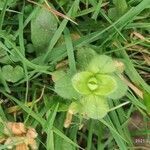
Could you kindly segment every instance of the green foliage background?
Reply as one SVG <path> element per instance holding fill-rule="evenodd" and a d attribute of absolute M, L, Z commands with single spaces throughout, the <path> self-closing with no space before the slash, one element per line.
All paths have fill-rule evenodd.
<path fill-rule="evenodd" d="M 44 149 L 51 150 L 68 150 L 82 149 L 91 150 L 118 149 L 122 150 L 140 148 L 138 143 L 134 143 L 134 139 L 139 136 L 149 141 L 149 128 L 148 124 L 149 120 L 150 78 L 149 79 L 150 67 L 150 58 L 149 43 L 150 39 L 149 35 L 150 31 L 150 0 L 116 0 L 112 1 L 102 0 L 55 0 L 49 1 L 50 7 L 66 15 L 77 23 L 76 24 L 63 17 L 60 17 L 47 10 L 44 0 L 35 1 L 39 4 L 33 4 L 25 0 L 1 0 L 0 3 L 0 94 L 0 138 L 5 137 L 4 132 L 4 126 L 6 122 L 22 122 L 27 126 L 31 126 L 35 128 L 38 133 L 37 143 L 40 150 Z M 73 75 L 84 70 L 93 57 L 98 54 L 109 56 L 124 63 L 125 67 L 124 76 L 135 88 L 130 87 L 124 96 L 124 84 L 119 82 L 119 87 L 116 91 L 120 94 L 119 98 L 114 95 L 110 95 L 108 99 L 112 98 L 116 100 L 109 100 L 109 107 L 113 109 L 103 118 L 99 120 L 89 119 L 85 119 L 79 114 L 73 116 L 71 124 L 69 128 L 64 128 L 64 123 L 66 118 L 66 114 L 72 101 L 70 93 L 63 95 L 65 88 L 69 91 L 73 89 L 71 79 Z M 141 112 L 143 119 L 141 128 L 134 128 L 135 133 L 129 129 L 129 123 L 136 124 L 132 116 L 135 111 Z M 61 84 L 65 87 L 60 91 L 59 87 L 54 82 L 58 80 L 60 75 L 63 76 Z M 86 109 L 91 115 L 96 106 L 89 110 L 89 105 Z M 6 149 L 8 145 L 0 144 L 0 149 Z M 58 76 L 54 73 L 63 69 Z M 75 92 L 74 97 L 76 98 L 81 97 Z M 147 147 L 148 145 L 142 142 L 142 146 Z M 113 68 L 108 64 L 108 68 Z"/>

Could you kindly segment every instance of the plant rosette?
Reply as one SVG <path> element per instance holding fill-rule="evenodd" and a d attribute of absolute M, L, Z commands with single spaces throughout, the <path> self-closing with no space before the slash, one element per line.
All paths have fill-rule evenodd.
<path fill-rule="evenodd" d="M 83 117 L 87 118 L 100 119 L 106 116 L 109 111 L 110 111 L 108 101 L 108 99 L 118 99 L 125 95 L 126 90 L 127 92 L 127 87 L 123 81 L 119 78 L 118 69 L 111 57 L 104 55 L 98 55 L 91 59 L 91 60 L 87 67 L 85 71 L 82 71 L 76 74 L 72 77 L 72 84 L 74 88 L 82 97 L 80 100 L 80 103 L 75 104 L 75 103 L 71 104 L 69 108 L 70 113 L 71 112 L 78 112 L 83 115 Z M 77 105 L 76 107 L 73 105 Z M 77 108 L 77 110 L 74 109 Z"/>
<path fill-rule="evenodd" d="M 72 114 L 76 114 L 77 113 L 82 114 L 84 118 L 100 119 L 106 116 L 109 111 L 110 111 L 109 106 L 108 100 L 111 99 L 118 99 L 125 95 L 125 94 L 127 90 L 127 86 L 119 77 L 120 74 L 117 67 L 111 57 L 104 55 L 95 55 L 85 67 L 83 66 L 85 69 L 71 76 L 68 74 L 60 71 L 55 74 L 55 78 L 57 78 L 57 80 L 53 82 L 55 82 L 55 89 L 56 93 L 62 97 L 69 99 L 74 99 L 77 101 L 74 101 L 70 104 L 68 113 Z"/>

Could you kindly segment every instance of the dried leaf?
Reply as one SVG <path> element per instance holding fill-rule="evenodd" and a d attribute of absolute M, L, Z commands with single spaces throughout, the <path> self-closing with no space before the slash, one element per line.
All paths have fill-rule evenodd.
<path fill-rule="evenodd" d="M 5 130 L 4 128 L 4 133 L 10 135 L 10 134 L 17 135 L 21 135 L 26 133 L 26 129 L 23 123 L 9 122 L 6 124 Z"/>
<path fill-rule="evenodd" d="M 26 137 L 35 139 L 38 135 L 35 129 L 33 128 L 29 128 L 27 131 Z"/>
<path fill-rule="evenodd" d="M 16 146 L 16 150 L 29 150 L 28 146 L 24 143 L 23 143 L 21 144 L 20 144 Z"/>

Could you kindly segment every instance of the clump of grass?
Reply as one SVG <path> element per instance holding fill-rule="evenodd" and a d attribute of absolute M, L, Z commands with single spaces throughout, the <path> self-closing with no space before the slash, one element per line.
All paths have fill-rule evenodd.
<path fill-rule="evenodd" d="M 4 140 L 6 136 L 4 130 L 9 122 L 21 122 L 26 128 L 31 127 L 35 129 L 38 134 L 36 141 L 38 149 L 57 150 L 64 150 L 68 149 L 72 150 L 79 149 L 95 150 L 112 149 L 119 149 L 123 150 L 130 149 L 140 149 L 149 148 L 149 111 L 150 105 L 149 101 L 150 97 L 150 80 L 149 76 L 150 56 L 149 47 L 150 37 L 149 38 L 150 29 L 149 19 L 150 0 L 140 0 L 129 1 L 125 0 L 104 1 L 90 0 L 55 0 L 49 2 L 45 0 L 40 0 L 36 2 L 31 1 L 11 0 L 5 1 L 0 1 L 0 83 L 0 149 L 6 149 L 10 147 L 17 148 L 15 142 L 6 144 Z M 83 112 L 73 115 L 67 113 L 71 103 L 78 103 L 78 91 L 73 97 L 69 98 L 70 94 L 66 92 L 66 97 L 61 96 L 56 89 L 55 81 L 59 80 L 64 74 L 61 85 L 63 90 L 66 89 L 71 90 L 69 86 L 71 82 L 73 75 L 81 73 L 95 55 L 99 55 L 108 56 L 114 60 L 117 60 L 116 65 L 121 66 L 121 80 L 128 88 L 125 94 L 113 100 L 108 96 L 108 104 L 111 109 L 102 117 L 97 116 L 91 119 L 88 119 L 93 117 L 83 117 Z M 92 78 L 90 81 L 90 88 L 95 88 L 96 80 Z M 120 84 L 117 93 L 122 93 L 122 84 Z M 89 112 L 84 115 L 91 114 L 92 107 L 89 106 Z M 71 78 L 64 80 L 66 76 L 66 71 Z M 75 83 L 75 89 L 83 86 Z M 13 139 L 15 135 L 11 134 L 8 136 Z M 66 123 L 68 128 L 64 128 L 64 123 Z M 74 105 L 71 110 L 76 110 Z M 93 104 L 90 100 L 91 106 Z"/>

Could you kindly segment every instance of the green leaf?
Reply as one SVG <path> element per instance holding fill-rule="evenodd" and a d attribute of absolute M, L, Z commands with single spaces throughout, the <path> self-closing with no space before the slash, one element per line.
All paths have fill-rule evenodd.
<path fill-rule="evenodd" d="M 3 74 L 1 70 L 1 67 L 0 70 L 0 83 L 3 84 L 4 87 L 6 92 L 7 91 L 8 93 L 12 93 L 11 92 L 5 79 L 3 76 Z"/>
<path fill-rule="evenodd" d="M 9 64 L 11 62 L 9 56 L 6 51 L 2 48 L 0 46 L 0 63 L 5 64 Z"/>
<path fill-rule="evenodd" d="M 11 7 L 16 5 L 18 0 L 8 0 L 8 4 L 7 5 Z M 4 4 L 5 4 L 6 0 L 0 0 L 0 8 L 3 8 Z"/>
<path fill-rule="evenodd" d="M 75 150 L 76 149 L 75 146 L 74 146 L 70 143 L 65 141 L 64 139 L 62 145 L 61 149 L 63 150 L 67 150 L 67 149 L 71 150 Z"/>
<path fill-rule="evenodd" d="M 144 100 L 143 98 L 144 102 L 144 103 L 147 109 L 147 112 L 150 113 L 150 93 L 149 93 L 145 91 L 143 97 L 144 95 Z"/>
<path fill-rule="evenodd" d="M 6 66 L 2 67 L 2 74 L 6 81 L 14 83 L 18 81 L 24 77 L 24 72 L 22 67 L 18 65 L 15 67 L 14 68 L 10 65 L 4 65 Z"/>
<path fill-rule="evenodd" d="M 96 76 L 98 83 L 98 87 L 94 92 L 94 94 L 99 95 L 106 96 L 114 92 L 117 88 L 117 83 L 115 79 L 109 75 L 105 75 L 97 74 Z"/>
<path fill-rule="evenodd" d="M 59 74 L 59 78 L 58 76 L 57 80 L 55 80 L 55 92 L 60 96 L 66 99 L 74 99 L 72 98 L 77 99 L 79 97 L 78 93 L 76 91 L 73 87 L 71 82 L 71 78 L 72 76 L 68 73 L 63 74 L 65 73 L 63 73 L 61 77 L 60 75 L 62 74 Z"/>
<path fill-rule="evenodd" d="M 26 45 L 26 51 L 29 53 L 33 53 L 35 50 L 34 46 L 32 46 L 34 45 L 30 43 Z"/>
<path fill-rule="evenodd" d="M 114 21 L 117 20 L 119 16 L 118 16 L 116 7 L 112 8 L 111 7 L 108 11 L 108 17 L 112 20 Z"/>
<path fill-rule="evenodd" d="M 84 71 L 79 73 L 78 73 L 73 76 L 72 81 L 73 86 L 77 92 L 78 91 L 80 94 L 87 95 L 91 94 L 104 96 L 108 95 L 116 90 L 117 86 L 117 84 L 114 78 L 109 75 L 98 74 L 94 74 L 90 72 Z"/>
<path fill-rule="evenodd" d="M 108 11 L 108 15 L 111 20 L 116 20 L 124 14 L 125 14 L 125 13 L 128 9 L 128 4 L 127 6 L 126 0 L 113 0 L 113 2 L 115 5 L 115 7 L 109 9 Z"/>
<path fill-rule="evenodd" d="M 98 54 L 94 51 L 94 50 L 89 47 L 80 47 L 82 48 L 78 48 L 77 51 L 77 56 L 76 54 L 77 60 L 77 66 L 79 70 L 84 70 L 88 67 L 89 63 L 91 60 L 92 59 Z"/>
<path fill-rule="evenodd" d="M 20 60 L 21 59 L 15 56 L 17 56 L 17 52 L 13 49 L 12 51 L 11 49 L 10 59 L 14 62 L 19 62 Z M 20 49 L 20 47 L 17 48 Z"/>
<path fill-rule="evenodd" d="M 108 104 L 107 99 L 106 99 L 103 97 L 91 95 L 86 97 L 85 96 L 82 100 L 81 98 L 82 110 L 82 112 L 86 117 L 96 119 L 100 119 L 104 117 L 108 112 L 109 111 L 109 107 Z"/>
<path fill-rule="evenodd" d="M 128 7 L 126 0 L 113 0 L 114 5 L 115 4 L 117 12 L 117 16 L 120 17 L 121 16 L 127 11 Z"/>
<path fill-rule="evenodd" d="M 52 80 L 55 82 L 62 78 L 62 77 L 66 75 L 66 73 L 62 70 L 58 70 L 60 71 L 56 71 L 52 73 Z"/>
<path fill-rule="evenodd" d="M 65 111 L 66 112 L 67 111 L 70 104 L 69 102 L 65 100 L 61 97 L 57 95 L 52 96 L 48 95 L 46 95 L 42 98 L 44 99 L 45 109 L 50 110 L 54 110 L 54 107 L 53 106 L 57 105 L 59 102 L 59 106 L 57 111 L 60 112 Z"/>
<path fill-rule="evenodd" d="M 88 83 L 89 79 L 94 75 L 90 72 L 84 71 L 79 73 L 78 73 L 73 76 L 72 81 L 73 86 L 75 90 L 81 94 L 86 95 L 91 94 L 91 92 L 88 86 Z"/>
<path fill-rule="evenodd" d="M 67 142 L 80 149 L 83 149 L 79 146 L 69 138 L 59 130 L 55 127 L 53 127 L 53 129 L 54 133 L 60 137 L 64 140 L 66 141 L 64 142 Z M 61 144 L 63 142 L 58 143 Z M 62 147 L 61 146 L 61 148 L 62 148 Z"/>
<path fill-rule="evenodd" d="M 114 79 L 115 79 L 117 84 L 117 88 L 114 92 L 109 95 L 108 94 L 108 98 L 115 99 L 119 99 L 125 95 L 128 89 L 128 87 L 124 81 L 122 80 L 116 75 L 115 77 L 114 75 Z"/>
<path fill-rule="evenodd" d="M 48 45 L 55 32 L 57 28 L 57 24 L 58 25 L 56 17 L 50 12 L 47 10 L 43 8 L 40 8 L 35 17 L 31 20 L 31 39 L 36 51 L 36 52 L 40 53 L 44 53 L 45 52 Z"/>
<path fill-rule="evenodd" d="M 112 59 L 111 58 L 111 57 L 104 55 L 99 55 L 92 59 L 87 69 L 92 72 L 95 73 L 103 73 L 103 74 L 107 73 L 111 73 L 116 71 L 116 68 Z"/>

